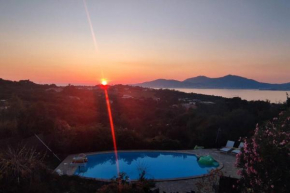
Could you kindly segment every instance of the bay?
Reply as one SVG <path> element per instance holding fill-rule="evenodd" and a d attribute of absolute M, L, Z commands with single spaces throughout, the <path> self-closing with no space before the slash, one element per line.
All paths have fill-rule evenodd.
<path fill-rule="evenodd" d="M 286 95 L 287 91 L 290 95 L 290 92 L 288 91 L 265 90 L 261 90 L 241 89 L 190 89 L 178 88 L 174 88 L 174 90 L 177 90 L 182 92 L 191 93 L 195 93 L 209 95 L 219 96 L 227 98 L 239 97 L 245 100 L 252 101 L 260 100 L 264 101 L 268 100 L 272 103 L 284 103 L 287 99 Z"/>

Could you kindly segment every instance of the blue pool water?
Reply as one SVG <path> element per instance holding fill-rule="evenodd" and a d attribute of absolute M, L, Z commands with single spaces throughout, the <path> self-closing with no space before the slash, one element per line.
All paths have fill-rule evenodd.
<path fill-rule="evenodd" d="M 135 180 L 139 178 L 139 174 L 144 170 L 146 171 L 146 178 L 155 179 L 161 179 L 182 178 L 196 176 L 206 174 L 211 170 L 219 166 L 211 167 L 207 167 L 200 165 L 197 161 L 197 157 L 192 154 L 183 153 L 163 152 L 118 152 L 119 160 L 120 172 L 125 172 L 129 176 L 131 180 Z M 117 176 L 116 163 L 115 157 L 114 153 L 101 153 L 103 154 L 88 155 L 88 162 L 85 168 L 79 169 L 76 170 L 75 175 L 77 175 L 91 178 L 106 179 L 111 179 L 115 176 Z"/>

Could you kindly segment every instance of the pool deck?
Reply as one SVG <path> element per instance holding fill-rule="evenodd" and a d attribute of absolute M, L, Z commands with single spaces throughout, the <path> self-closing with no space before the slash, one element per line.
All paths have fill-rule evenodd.
<path fill-rule="evenodd" d="M 239 178 L 237 171 L 238 170 L 235 166 L 236 159 L 235 155 L 231 154 L 222 153 L 216 149 L 199 149 L 195 150 L 177 150 L 167 151 L 170 152 L 185 153 L 189 153 L 194 154 L 198 156 L 210 155 L 221 164 L 220 168 L 224 176 L 235 178 Z M 165 192 L 168 193 L 176 193 L 174 192 L 184 193 L 196 190 L 198 188 L 194 185 L 200 180 L 199 176 L 191 179 L 178 179 L 167 181 L 162 181 L 158 180 L 156 183 L 156 187 L 158 187 L 161 193 Z M 79 154 L 74 155 L 70 155 L 65 158 L 62 162 L 54 171 L 60 170 L 62 174 L 72 175 L 76 172 L 77 166 L 69 166 L 73 158 Z M 89 153 L 86 153 L 86 155 L 101 153 L 108 153 L 106 152 L 93 152 Z M 131 151 L 123 151 L 126 152 L 134 152 L 138 150 L 133 150 Z M 142 150 L 145 151 L 158 151 L 156 150 Z M 157 150 L 160 151 L 165 151 L 163 150 Z"/>
<path fill-rule="evenodd" d="M 235 178 L 240 178 L 238 174 L 237 175 L 238 168 L 235 167 L 235 163 L 236 159 L 235 155 L 231 154 L 222 153 L 216 149 L 200 149 L 196 150 L 183 150 L 178 152 L 184 152 L 193 153 L 197 155 L 198 156 L 210 155 L 215 159 L 218 161 L 223 164 L 223 168 L 220 170 L 222 171 L 224 176 Z M 185 193 L 193 191 L 197 191 L 196 183 L 199 182 L 200 178 L 196 178 L 192 179 L 183 180 L 175 181 L 170 181 L 158 182 L 156 183 L 156 187 L 158 187 L 161 193 L 165 192 L 168 193 L 175 193 L 177 192 L 181 193 Z"/>

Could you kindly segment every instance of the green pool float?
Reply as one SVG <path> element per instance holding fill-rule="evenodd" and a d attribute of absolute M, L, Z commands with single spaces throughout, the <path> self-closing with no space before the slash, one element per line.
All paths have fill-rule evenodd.
<path fill-rule="evenodd" d="M 203 156 L 198 159 L 198 163 L 203 165 L 210 166 L 215 165 L 215 160 L 209 155 L 205 156 Z"/>

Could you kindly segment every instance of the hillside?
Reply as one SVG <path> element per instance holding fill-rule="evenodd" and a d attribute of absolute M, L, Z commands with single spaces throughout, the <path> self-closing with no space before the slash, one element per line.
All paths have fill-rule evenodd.
<path fill-rule="evenodd" d="M 280 84 L 275 84 L 265 83 L 259 82 L 255 80 L 242 77 L 233 75 L 227 75 L 227 76 L 216 78 L 210 78 L 205 76 L 201 76 L 190 78 L 187 79 L 183 81 L 173 80 L 159 79 L 141 83 L 135 85 L 145 87 L 162 88 L 196 88 L 219 89 L 252 89 L 275 90 L 290 90 L 290 83 Z"/>

